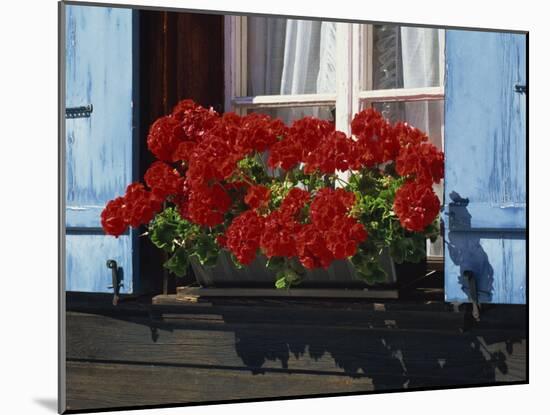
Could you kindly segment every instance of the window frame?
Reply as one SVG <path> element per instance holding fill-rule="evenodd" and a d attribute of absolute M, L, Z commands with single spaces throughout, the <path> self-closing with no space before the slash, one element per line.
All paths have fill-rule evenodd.
<path fill-rule="evenodd" d="M 225 80 L 225 111 L 234 111 L 241 114 L 248 108 L 282 108 L 312 106 L 335 106 L 341 109 L 337 113 L 336 128 L 348 133 L 350 117 L 366 102 L 404 102 L 444 100 L 444 53 L 440 53 L 440 77 L 443 81 L 441 86 L 416 88 L 372 89 L 372 50 L 373 28 L 371 24 L 338 22 L 336 31 L 337 41 L 336 93 L 273 95 L 248 96 L 246 91 L 247 81 L 247 16 L 225 16 L 224 24 Z M 440 48 L 444 51 L 444 45 Z"/>

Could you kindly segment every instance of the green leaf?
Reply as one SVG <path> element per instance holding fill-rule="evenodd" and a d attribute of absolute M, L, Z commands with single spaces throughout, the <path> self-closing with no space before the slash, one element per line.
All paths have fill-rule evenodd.
<path fill-rule="evenodd" d="M 279 278 L 278 278 L 275 283 L 275 287 L 278 289 L 282 289 L 287 288 L 287 281 L 285 277 L 283 276 Z"/>
<path fill-rule="evenodd" d="M 178 277 L 182 277 L 186 275 L 189 264 L 189 258 L 187 253 L 185 249 L 179 248 L 170 259 L 163 264 L 163 266 Z"/>
<path fill-rule="evenodd" d="M 284 288 L 290 288 L 291 286 L 299 284 L 301 280 L 300 276 L 293 270 L 288 268 L 286 268 L 276 273 L 276 278 L 275 287 L 279 289 Z"/>

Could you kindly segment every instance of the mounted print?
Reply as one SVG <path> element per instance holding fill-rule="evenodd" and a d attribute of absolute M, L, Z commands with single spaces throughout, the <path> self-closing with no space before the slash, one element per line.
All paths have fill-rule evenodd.
<path fill-rule="evenodd" d="M 527 383 L 527 49 L 528 32 L 441 27 L 300 17 L 112 7 L 74 2 L 60 2 L 60 218 L 60 412 L 127 409 Z"/>

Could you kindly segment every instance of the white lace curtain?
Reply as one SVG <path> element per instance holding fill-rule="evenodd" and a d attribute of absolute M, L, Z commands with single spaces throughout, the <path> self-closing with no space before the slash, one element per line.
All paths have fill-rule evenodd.
<path fill-rule="evenodd" d="M 336 27 L 334 22 L 306 21 L 276 18 L 248 17 L 248 95 L 279 95 L 335 92 L 335 69 Z M 288 123 L 307 114 L 329 119 L 331 115 L 329 108 L 309 108 L 280 109 L 270 112 Z"/>

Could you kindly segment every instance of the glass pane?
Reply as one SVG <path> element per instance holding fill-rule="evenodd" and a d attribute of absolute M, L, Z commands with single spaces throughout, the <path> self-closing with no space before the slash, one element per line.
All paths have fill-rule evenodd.
<path fill-rule="evenodd" d="M 313 116 L 325 120 L 334 121 L 335 113 L 334 107 L 309 106 L 311 107 L 274 108 L 259 108 L 249 109 L 246 113 L 257 112 L 269 115 L 274 118 L 279 118 L 286 124 L 290 126 L 293 121 L 308 116 Z"/>
<path fill-rule="evenodd" d="M 366 85 L 364 89 L 385 89 L 430 87 L 443 85 L 440 75 L 440 55 L 443 51 L 443 42 L 444 30 L 425 28 L 418 28 L 394 25 L 373 25 L 372 32 L 372 78 L 372 85 Z"/>
<path fill-rule="evenodd" d="M 430 141 L 439 148 L 443 150 L 443 115 L 444 105 L 442 100 L 440 101 L 393 102 L 379 102 L 373 103 L 373 107 L 379 111 L 388 119 L 393 123 L 397 121 L 406 121 L 411 125 L 427 133 Z M 443 246 L 442 239 L 438 238 L 434 243 L 427 241 L 427 252 L 428 256 L 443 256 Z M 443 182 L 438 183 L 433 186 L 435 192 L 438 196 L 441 202 L 443 201 Z M 369 104 L 363 104 L 364 107 Z"/>
<path fill-rule="evenodd" d="M 330 22 L 249 16 L 247 22 L 247 96 L 263 95 L 329 93 L 335 92 L 336 23 Z"/>

